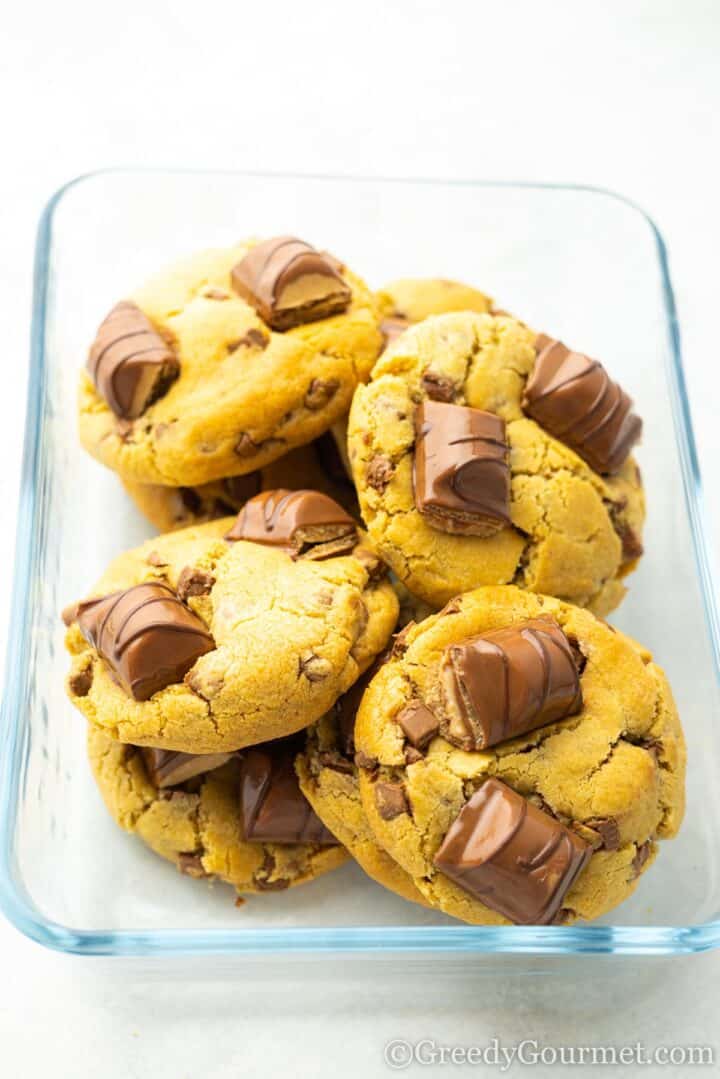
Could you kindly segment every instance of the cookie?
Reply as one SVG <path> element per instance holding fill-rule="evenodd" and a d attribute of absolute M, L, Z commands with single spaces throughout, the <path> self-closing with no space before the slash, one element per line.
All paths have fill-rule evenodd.
<path fill-rule="evenodd" d="M 612 474 L 600 475 L 579 453 L 590 424 L 575 416 L 575 432 L 562 435 L 557 421 L 548 422 L 549 408 L 526 400 L 543 348 L 535 349 L 537 334 L 510 317 L 461 313 L 433 317 L 405 331 L 384 353 L 373 370 L 371 381 L 357 389 L 350 414 L 348 445 L 361 510 L 373 546 L 411 592 L 437 609 L 457 594 L 484 585 L 513 583 L 529 590 L 552 594 L 606 615 L 626 593 L 622 578 L 633 568 L 642 552 L 644 497 L 639 471 L 631 455 L 611 461 Z M 568 380 L 563 392 L 578 389 L 571 406 L 587 407 L 582 380 L 571 388 Z M 632 445 L 621 435 L 621 450 Z M 599 466 L 602 451 L 593 458 Z"/>
<path fill-rule="evenodd" d="M 290 238 L 285 238 L 202 252 L 160 273 L 110 312 L 100 327 L 81 378 L 79 397 L 79 430 L 83 446 L 102 463 L 136 483 L 189 488 L 258 470 L 298 446 L 311 442 L 347 411 L 356 385 L 367 376 L 382 344 L 376 300 L 361 280 L 334 259 Z"/>
<path fill-rule="evenodd" d="M 378 671 L 364 694 L 354 726 L 360 789 L 365 814 L 379 843 L 411 878 L 428 903 L 450 915 L 475 924 L 570 922 L 598 917 L 627 898 L 656 855 L 658 841 L 676 835 L 684 810 L 685 746 L 676 708 L 664 673 L 643 649 L 586 610 L 513 587 L 482 588 L 456 599 L 440 613 L 407 630 L 391 658 Z"/>
<path fill-rule="evenodd" d="M 331 434 L 327 433 L 307 446 L 299 447 L 260 470 L 240 476 L 233 476 L 195 487 L 171 487 L 153 484 L 142 484 L 126 478 L 122 479 L 123 486 L 141 512 L 159 531 L 167 532 L 237 513 L 249 499 L 261 491 L 277 488 L 310 488 L 324 492 L 344 507 L 350 514 L 359 519 L 359 509 L 353 483 L 343 464 L 336 444 Z"/>
<path fill-rule="evenodd" d="M 358 769 L 355 763 L 354 728 L 355 716 L 364 691 L 377 665 L 373 666 L 337 703 L 334 709 L 308 730 L 305 749 L 296 758 L 296 769 L 302 791 L 318 816 L 371 878 L 407 900 L 427 906 L 427 902 L 410 877 L 382 848 L 370 827 L 361 802 L 358 780 Z"/>
<path fill-rule="evenodd" d="M 389 283 L 376 293 L 377 298 L 383 317 L 382 329 L 389 343 L 410 325 L 422 321 L 430 316 L 454 312 L 469 311 L 480 313 L 493 313 L 494 307 L 492 299 L 475 288 L 456 281 L 440 278 L 402 278 Z"/>
<path fill-rule="evenodd" d="M 242 533 L 241 518 L 228 518 L 157 537 L 115 559 L 87 599 L 65 611 L 72 665 L 67 685 L 70 698 L 91 723 L 122 742 L 192 753 L 230 751 L 292 733 L 321 717 L 385 646 L 397 619 L 398 601 L 390 584 L 379 576 L 380 560 L 356 542 L 355 524 L 341 508 L 320 494 L 286 493 L 275 536 L 280 546 L 226 539 Z M 316 523 L 323 516 L 322 500 L 330 504 L 326 525 Z M 307 508 L 305 525 L 297 503 Z M 280 532 L 290 521 L 293 535 Z"/>
<path fill-rule="evenodd" d="M 293 746 L 288 753 L 281 744 L 257 747 L 248 752 L 249 763 L 240 755 L 225 756 L 219 766 L 213 757 L 200 758 L 145 749 L 119 743 L 97 728 L 89 727 L 88 750 L 92 772 L 110 814 L 123 829 L 136 835 L 158 854 L 174 863 L 181 872 L 196 878 L 215 879 L 231 884 L 241 893 L 264 893 L 302 884 L 344 863 L 347 853 L 326 830 L 301 795 L 292 768 Z M 253 786 L 253 769 L 263 774 L 266 817 L 282 819 L 282 827 L 275 829 L 284 841 L 264 834 L 259 838 L 247 838 L 248 829 L 253 835 L 252 811 L 259 789 Z M 153 757 L 171 758 L 176 772 L 158 776 Z"/>

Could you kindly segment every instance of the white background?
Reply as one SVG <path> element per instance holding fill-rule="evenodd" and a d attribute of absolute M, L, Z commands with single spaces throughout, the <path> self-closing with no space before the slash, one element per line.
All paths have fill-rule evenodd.
<path fill-rule="evenodd" d="M 4 154 L 0 174 L 0 313 L 3 387 L 0 426 L 0 633 L 6 622 L 24 409 L 34 228 L 43 204 L 55 188 L 78 173 L 112 165 L 168 165 L 584 182 L 608 186 L 636 200 L 656 218 L 669 243 L 694 418 L 710 505 L 720 492 L 718 397 L 719 219 L 720 6 L 712 0 L 488 2 L 484 0 L 322 0 L 266 3 L 127 0 L 122 4 L 26 2 L 5 9 L 0 27 L 0 117 Z M 170 965 L 92 962 L 52 954 L 25 940 L 0 918 L 0 1075 L 20 1079 L 40 1077 L 230 1077 L 275 1075 L 383 1075 L 382 1045 L 394 1036 L 463 1045 L 536 1038 L 547 1044 L 713 1044 L 720 1062 L 717 1002 L 720 985 L 720 954 L 679 960 L 538 962 L 527 977 L 510 961 L 409 965 L 404 961 L 327 965 L 300 959 L 288 967 L 218 962 Z M 717 558 L 720 514 L 713 514 L 713 554 Z"/>

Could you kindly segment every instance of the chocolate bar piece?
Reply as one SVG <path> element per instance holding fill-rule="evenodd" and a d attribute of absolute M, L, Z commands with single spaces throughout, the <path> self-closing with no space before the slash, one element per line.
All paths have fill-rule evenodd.
<path fill-rule="evenodd" d="M 179 785 L 196 776 L 215 770 L 230 760 L 233 754 L 228 753 L 205 754 L 201 755 L 170 751 L 142 746 L 140 750 L 149 779 L 157 788 L 162 788 Z"/>
<path fill-rule="evenodd" d="M 417 749 L 424 749 L 439 731 L 439 720 L 421 700 L 413 700 L 398 714 L 397 721 L 411 745 Z"/>
<path fill-rule="evenodd" d="M 282 236 L 265 241 L 257 245 L 232 269 L 231 277 L 234 290 L 254 308 L 267 324 L 277 331 L 284 331 L 296 326 L 328 317 L 345 310 L 352 299 L 351 290 L 340 274 L 337 261 L 318 251 L 308 244 L 294 237 Z"/>
<path fill-rule="evenodd" d="M 592 847 L 548 813 L 536 807 L 501 781 L 491 777 L 466 803 L 448 831 L 434 859 L 435 867 L 477 899 L 516 924 L 546 924 L 552 922 L 559 911 L 565 895 L 591 856 Z"/>
<path fill-rule="evenodd" d="M 245 540 L 265 545 L 281 547 L 296 557 L 320 560 L 352 551 L 358 541 L 357 528 L 354 521 L 333 499 L 317 491 L 305 489 L 296 491 L 277 489 L 263 492 L 247 502 L 225 538 L 230 541 Z"/>
<path fill-rule="evenodd" d="M 240 756 L 240 802 L 243 836 L 247 842 L 308 843 L 323 845 L 334 845 L 338 842 L 317 816 L 301 792 L 294 768 L 294 760 L 298 747 L 297 740 L 290 738 L 267 743 L 244 750 Z"/>
<path fill-rule="evenodd" d="M 180 682 L 199 657 L 215 648 L 214 641 L 203 622 L 163 583 L 153 582 L 138 585 L 123 591 L 83 602 L 78 606 L 77 619 L 82 634 L 103 659 L 122 688 L 137 701 L 144 701 L 168 685 Z"/>
<path fill-rule="evenodd" d="M 98 391 L 116 415 L 125 419 L 134 419 L 140 416 L 152 402 L 165 393 L 179 373 L 180 367 L 176 354 L 154 327 L 142 310 L 134 302 L 124 301 L 114 307 L 101 324 L 89 353 L 87 368 Z"/>
<path fill-rule="evenodd" d="M 442 666 L 442 678 L 446 713 L 442 734 L 451 742 L 467 750 L 482 750 L 578 712 L 582 707 L 582 695 L 578 670 L 579 657 L 558 624 L 553 619 L 544 616 L 480 635 L 447 648 Z"/>
<path fill-rule="evenodd" d="M 476 409 L 427 399 L 419 406 L 416 416 L 417 439 L 415 449 L 415 499 L 417 508 L 432 527 L 447 532 L 489 537 L 510 523 L 510 485 L 509 448 L 505 439 L 505 422 L 494 414 Z"/>
<path fill-rule="evenodd" d="M 412 324 L 407 318 L 397 315 L 391 315 L 383 319 L 380 324 L 380 331 L 383 336 L 385 348 L 390 345 Z"/>
<path fill-rule="evenodd" d="M 524 411 L 552 435 L 570 447 L 597 472 L 611 475 L 619 470 L 642 433 L 642 421 L 632 410 L 633 402 L 617 383 L 611 380 L 600 362 L 570 350 L 560 342 L 540 335 L 536 342 L 537 355 L 533 371 L 526 385 L 522 405 Z"/>

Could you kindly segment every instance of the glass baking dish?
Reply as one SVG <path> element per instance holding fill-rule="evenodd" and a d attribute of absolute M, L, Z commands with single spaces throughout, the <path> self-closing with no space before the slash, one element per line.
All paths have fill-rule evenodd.
<path fill-rule="evenodd" d="M 95 174 L 73 181 L 53 197 L 40 222 L 37 246 L 28 411 L 0 754 L 0 906 L 19 929 L 44 945 L 81 954 L 486 952 L 654 954 L 701 951 L 720 944 L 720 747 L 717 613 L 704 539 L 700 480 L 681 364 L 679 335 L 663 239 L 645 213 L 611 193 L 589 188 L 490 183 L 457 183 L 202 172 L 119 171 Z M 227 244 L 247 234 L 296 233 L 342 257 L 376 287 L 397 276 L 428 275 L 462 278 L 491 293 L 502 306 L 603 360 L 636 400 L 646 425 L 639 456 L 649 496 L 646 555 L 615 618 L 617 625 L 649 646 L 671 676 L 689 746 L 688 811 L 680 837 L 666 845 L 630 900 L 598 923 L 570 927 L 468 927 L 404 902 L 376 886 L 351 864 L 301 888 L 254 898 L 236 910 L 231 890 L 186 879 L 116 827 L 102 805 L 85 760 L 85 727 L 62 692 L 66 665 L 58 610 L 86 590 L 110 557 L 152 533 L 124 495 L 115 476 L 82 453 L 76 435 L 74 408 L 77 371 L 96 326 L 111 304 L 160 265 L 196 248 Z"/>

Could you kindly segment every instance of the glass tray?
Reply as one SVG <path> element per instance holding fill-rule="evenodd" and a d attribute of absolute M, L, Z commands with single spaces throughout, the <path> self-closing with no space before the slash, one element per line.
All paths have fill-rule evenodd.
<path fill-rule="evenodd" d="M 637 208 L 608 192 L 576 187 L 256 175 L 224 173 L 135 171 L 93 174 L 70 183 L 52 199 L 40 223 L 37 249 L 28 414 L 0 754 L 0 906 L 20 930 L 45 945 L 82 954 L 362 952 L 666 953 L 700 951 L 720 944 L 720 837 L 718 625 L 703 533 L 700 482 L 681 365 L 679 337 L 664 244 L 653 223 Z M 631 899 L 598 923 L 570 927 L 469 927 L 396 899 L 349 865 L 307 886 L 250 900 L 237 910 L 229 887 L 208 888 L 182 876 L 114 824 L 102 805 L 85 760 L 85 724 L 63 695 L 66 664 L 58 611 L 84 592 L 112 556 L 152 533 L 122 493 L 118 480 L 81 451 L 76 435 L 74 408 L 77 373 L 97 324 L 115 300 L 160 265 L 196 248 L 225 244 L 251 234 L 295 233 L 342 256 L 376 287 L 399 275 L 453 276 L 475 284 L 533 325 L 603 358 L 637 403 L 647 425 L 639 456 L 649 496 L 648 550 L 615 622 L 650 647 L 669 672 L 687 734 L 689 753 L 688 811 L 680 836 L 667 844 Z"/>

